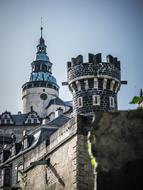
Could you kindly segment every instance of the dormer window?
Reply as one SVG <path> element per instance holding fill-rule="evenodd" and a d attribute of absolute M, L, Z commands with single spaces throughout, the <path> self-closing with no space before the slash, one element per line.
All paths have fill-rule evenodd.
<path fill-rule="evenodd" d="M 4 114 L 4 119 L 7 119 L 8 117 L 7 113 L 5 116 Z"/>
<path fill-rule="evenodd" d="M 7 124 L 10 124 L 10 119 L 7 119 Z"/>
<path fill-rule="evenodd" d="M 11 116 L 10 112 L 5 111 L 7 112 L 2 113 L 0 121 L 0 124 L 7 125 L 13 125 L 14 123 L 12 116 Z"/>
<path fill-rule="evenodd" d="M 40 121 L 38 116 L 36 112 L 33 111 L 28 114 L 30 115 L 28 115 L 26 120 L 25 123 L 25 124 L 29 125 L 27 124 L 40 124 Z"/>
<path fill-rule="evenodd" d="M 6 120 L 2 119 L 1 120 L 1 124 L 5 124 L 4 121 Z"/>
<path fill-rule="evenodd" d="M 29 124 L 31 124 L 31 119 L 28 119 L 27 122 Z"/>
<path fill-rule="evenodd" d="M 34 124 L 36 124 L 37 123 L 37 119 L 34 119 Z"/>

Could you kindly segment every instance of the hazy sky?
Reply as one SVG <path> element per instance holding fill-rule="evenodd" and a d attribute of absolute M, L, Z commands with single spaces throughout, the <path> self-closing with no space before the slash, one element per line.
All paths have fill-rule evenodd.
<path fill-rule="evenodd" d="M 0 113 L 6 110 L 16 113 L 21 109 L 21 86 L 29 79 L 31 70 L 30 64 L 33 60 L 35 56 L 37 43 L 40 36 L 40 18 L 43 17 L 44 36 L 47 46 L 47 52 L 51 62 L 53 62 L 53 74 L 57 79 L 59 85 L 61 86 L 61 82 L 66 80 L 66 62 L 79 54 L 83 54 L 85 61 L 87 61 L 88 53 L 97 53 L 101 52 L 105 56 L 109 54 L 116 56 L 121 60 L 122 76 L 122 80 L 128 80 L 128 85 L 122 86 L 118 97 L 119 109 L 131 109 L 136 107 L 128 104 L 134 95 L 138 95 L 140 88 L 143 88 L 143 65 L 142 61 L 143 51 L 143 0 L 0 0 Z M 60 98 L 67 100 L 72 99 L 67 87 L 60 87 Z"/>

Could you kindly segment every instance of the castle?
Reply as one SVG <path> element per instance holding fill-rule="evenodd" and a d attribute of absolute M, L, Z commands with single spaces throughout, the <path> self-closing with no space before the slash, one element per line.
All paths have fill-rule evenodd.
<path fill-rule="evenodd" d="M 92 166 L 89 151 L 87 147 L 88 135 L 91 130 L 91 124 L 96 113 L 105 113 L 110 112 L 111 118 L 117 110 L 117 94 L 120 89 L 121 84 L 126 83 L 121 80 L 121 74 L 120 61 L 115 57 L 108 55 L 105 62 L 102 59 L 102 54 L 88 54 L 88 62 L 84 63 L 82 55 L 72 58 L 70 62 L 67 62 L 67 84 L 73 96 L 73 105 L 71 101 L 65 102 L 59 98 L 59 87 L 55 78 L 52 74 L 52 64 L 46 52 L 46 45 L 43 36 L 43 29 L 41 26 L 41 35 L 37 49 L 36 58 L 31 64 L 32 70 L 29 81 L 22 86 L 22 114 L 20 111 L 16 116 L 7 111 L 0 114 L 0 143 L 1 147 L 0 158 L 0 189 L 7 190 L 11 189 L 42 190 L 64 190 L 93 190 L 96 186 L 95 181 L 96 175 Z M 102 190 L 107 188 L 100 188 Z"/>

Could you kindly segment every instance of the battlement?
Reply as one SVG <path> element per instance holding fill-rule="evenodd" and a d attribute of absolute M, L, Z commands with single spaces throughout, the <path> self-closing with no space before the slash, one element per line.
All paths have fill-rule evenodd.
<path fill-rule="evenodd" d="M 72 80 L 78 77 L 89 75 L 100 76 L 104 75 L 115 78 L 115 79 L 120 80 L 121 76 L 120 75 L 120 61 L 116 58 L 118 57 L 114 57 L 111 55 L 107 55 L 106 57 L 106 61 L 103 61 L 102 55 L 103 54 L 99 53 L 95 55 L 90 53 L 88 55 L 88 62 L 83 62 L 83 57 L 82 55 L 78 55 L 76 58 L 72 58 L 70 62 L 67 62 L 68 77 L 68 81 Z"/>
<path fill-rule="evenodd" d="M 106 61 L 103 61 L 103 58 L 101 53 L 95 54 L 96 55 L 89 53 L 88 56 L 88 63 L 98 64 L 99 63 L 109 63 L 114 64 L 119 70 L 120 68 L 120 62 L 117 57 L 114 57 L 111 55 L 110 54 L 106 56 Z M 68 62 L 68 68 L 72 67 L 73 66 L 74 66 L 85 63 L 83 61 L 83 57 L 82 55 L 78 55 L 76 58 L 71 58 L 71 62 Z"/>

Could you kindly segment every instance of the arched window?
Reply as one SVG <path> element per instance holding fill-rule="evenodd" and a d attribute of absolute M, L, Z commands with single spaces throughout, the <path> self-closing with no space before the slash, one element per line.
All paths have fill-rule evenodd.
<path fill-rule="evenodd" d="M 47 71 L 47 67 L 48 66 L 44 65 L 43 64 L 42 69 L 45 73 Z"/>

